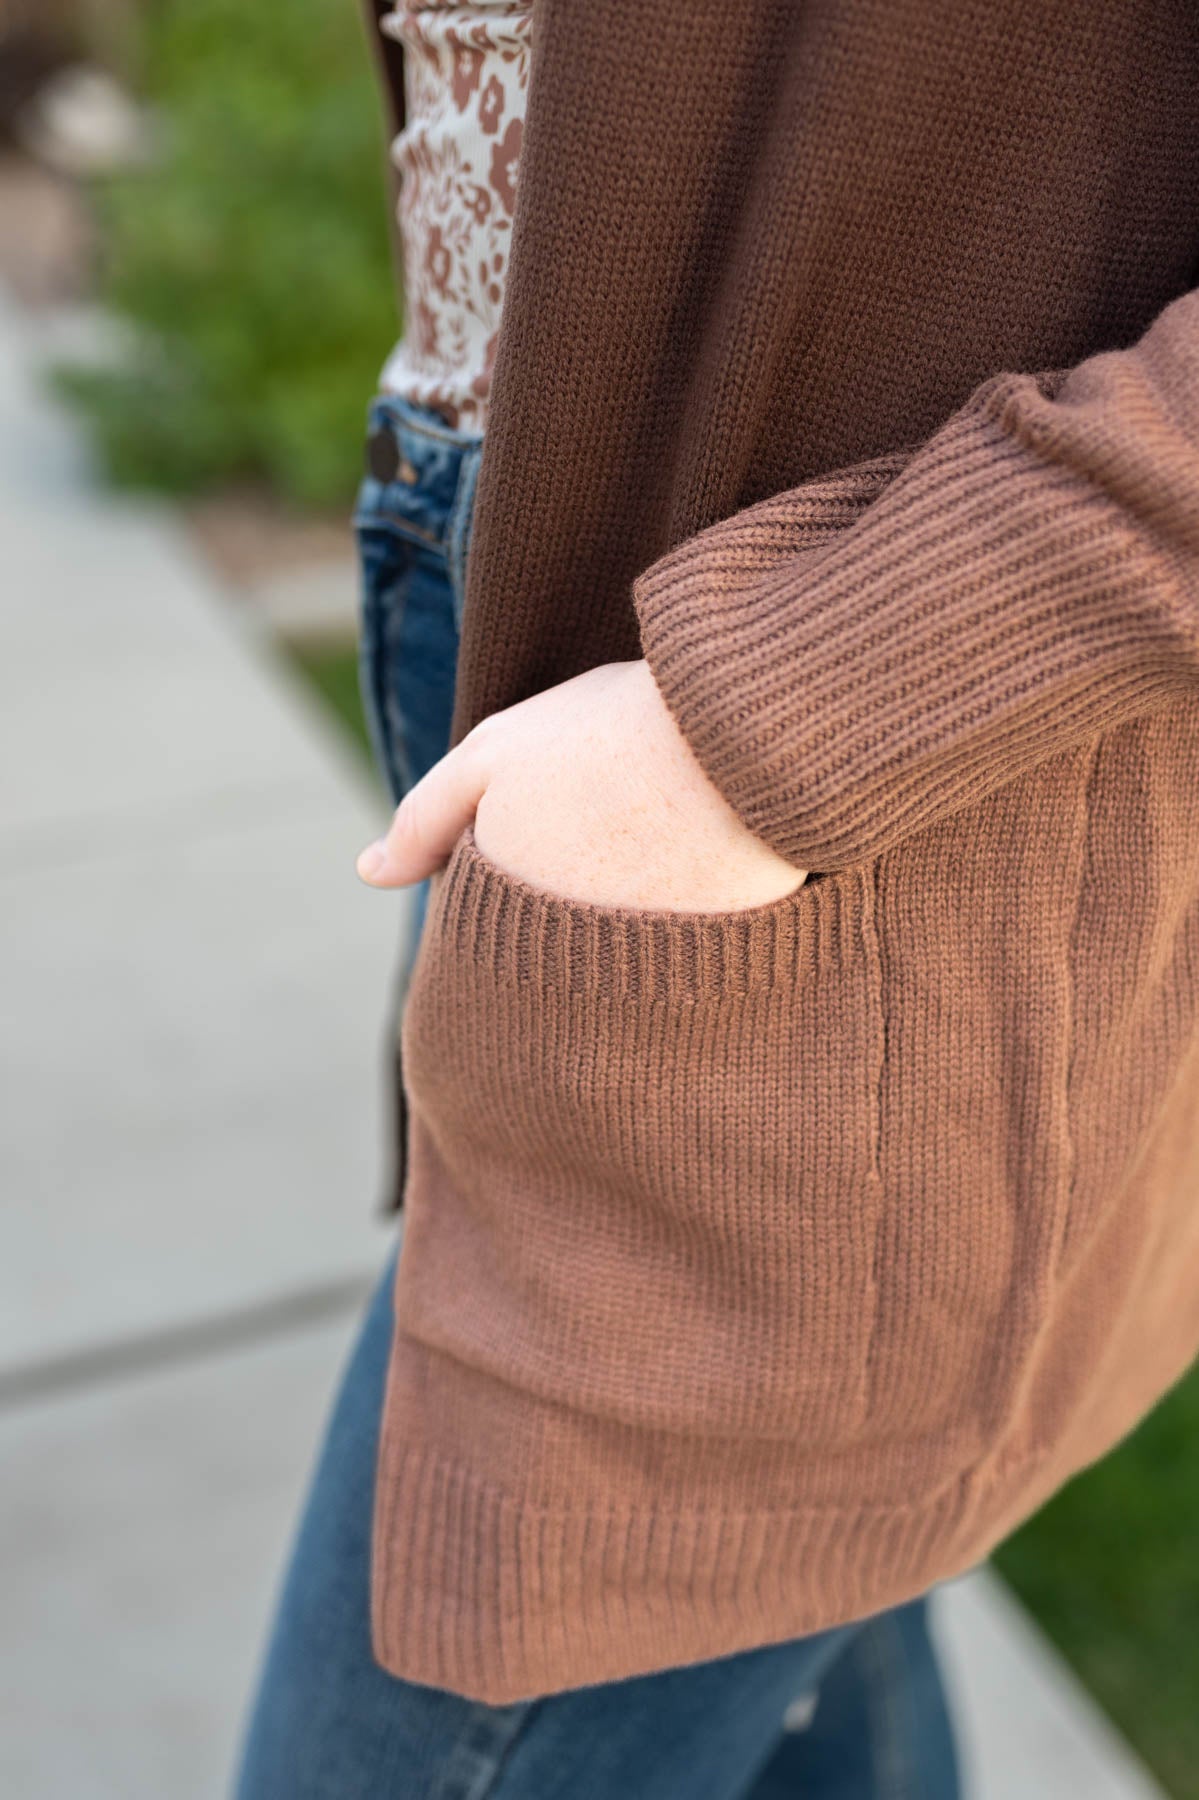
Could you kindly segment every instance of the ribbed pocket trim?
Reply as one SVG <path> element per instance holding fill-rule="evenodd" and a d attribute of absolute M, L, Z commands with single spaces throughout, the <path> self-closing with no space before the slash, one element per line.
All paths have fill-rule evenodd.
<path fill-rule="evenodd" d="M 758 907 L 730 913 L 661 912 L 600 906 L 551 894 L 500 868 L 480 850 L 469 827 L 458 842 L 435 897 L 438 937 L 503 981 L 598 993 L 695 1000 L 718 994 L 793 987 L 817 970 L 858 957 L 866 944 L 873 899 L 872 865 L 860 865 L 808 880 L 795 893 Z"/>

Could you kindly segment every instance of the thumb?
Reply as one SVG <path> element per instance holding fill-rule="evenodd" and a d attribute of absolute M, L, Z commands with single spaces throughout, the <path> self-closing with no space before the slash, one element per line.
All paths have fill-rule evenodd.
<path fill-rule="evenodd" d="M 356 867 L 360 879 L 376 888 L 396 888 L 419 882 L 444 865 L 455 842 L 473 818 L 488 779 L 477 738 L 466 737 L 413 786 L 396 811 L 386 835 L 359 854 Z"/>

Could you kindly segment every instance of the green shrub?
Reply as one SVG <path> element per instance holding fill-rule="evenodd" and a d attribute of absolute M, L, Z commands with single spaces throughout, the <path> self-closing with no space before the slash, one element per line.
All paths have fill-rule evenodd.
<path fill-rule="evenodd" d="M 167 0 L 146 11 L 141 57 L 144 95 L 160 121 L 161 153 L 150 166 L 113 180 L 98 195 L 105 252 L 100 297 L 134 329 L 131 356 L 119 368 L 62 370 L 59 380 L 92 419 L 107 468 L 116 480 L 186 492 L 238 479 L 261 481 L 285 498 L 306 505 L 341 505 L 351 493 L 360 467 L 365 404 L 398 324 L 388 235 L 379 102 L 355 0 L 288 0 L 287 5 L 246 6 L 239 0 Z"/>

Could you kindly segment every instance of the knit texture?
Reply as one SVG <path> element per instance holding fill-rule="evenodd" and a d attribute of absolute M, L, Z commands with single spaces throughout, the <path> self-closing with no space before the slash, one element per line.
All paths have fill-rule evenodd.
<path fill-rule="evenodd" d="M 435 886 L 402 1030 L 410 1164 L 375 1519 L 372 1607 L 376 1655 L 395 1674 L 498 1702 L 710 1657 L 863 1616 L 967 1566 L 1132 1426 L 1195 1355 L 1199 1331 L 1199 296 L 1199 34 L 1187 6 L 1015 0 L 692 0 L 539 0 L 514 233 L 468 577 L 456 729 L 595 662 L 643 653 L 703 767 L 754 832 L 813 875 L 794 895 L 742 914 L 688 915 L 596 907 L 542 892 L 488 861 L 467 832 Z"/>

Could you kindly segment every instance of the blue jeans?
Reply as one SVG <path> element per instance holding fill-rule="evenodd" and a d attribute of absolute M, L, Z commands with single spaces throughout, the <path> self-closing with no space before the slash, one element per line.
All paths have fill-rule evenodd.
<path fill-rule="evenodd" d="M 378 766 L 396 803 L 448 748 L 474 491 L 482 454 L 482 438 L 453 430 L 434 412 L 385 395 L 372 401 L 368 425 L 369 463 L 375 465 L 362 482 L 353 519 L 361 569 L 360 685 L 364 710 Z M 409 938 L 408 961 L 413 956 L 427 898 L 427 882 L 416 895 L 416 929 Z M 402 993 L 407 970 L 400 970 L 398 986 Z"/>
<path fill-rule="evenodd" d="M 370 1539 L 378 1432 L 392 1331 L 393 1257 L 374 1295 L 335 1404 L 288 1568 L 246 1741 L 236 1800 L 705 1800 L 956 1800 L 956 1755 L 923 1600 L 851 1626 L 705 1663 L 495 1708 L 395 1678 L 374 1663 L 369 1634 Z M 356 520 L 364 573 L 363 688 L 382 765 L 397 797 L 444 751 L 448 735 L 470 513 L 480 446 L 416 407 L 385 399 L 371 413 L 374 472 L 363 484 Z"/>

